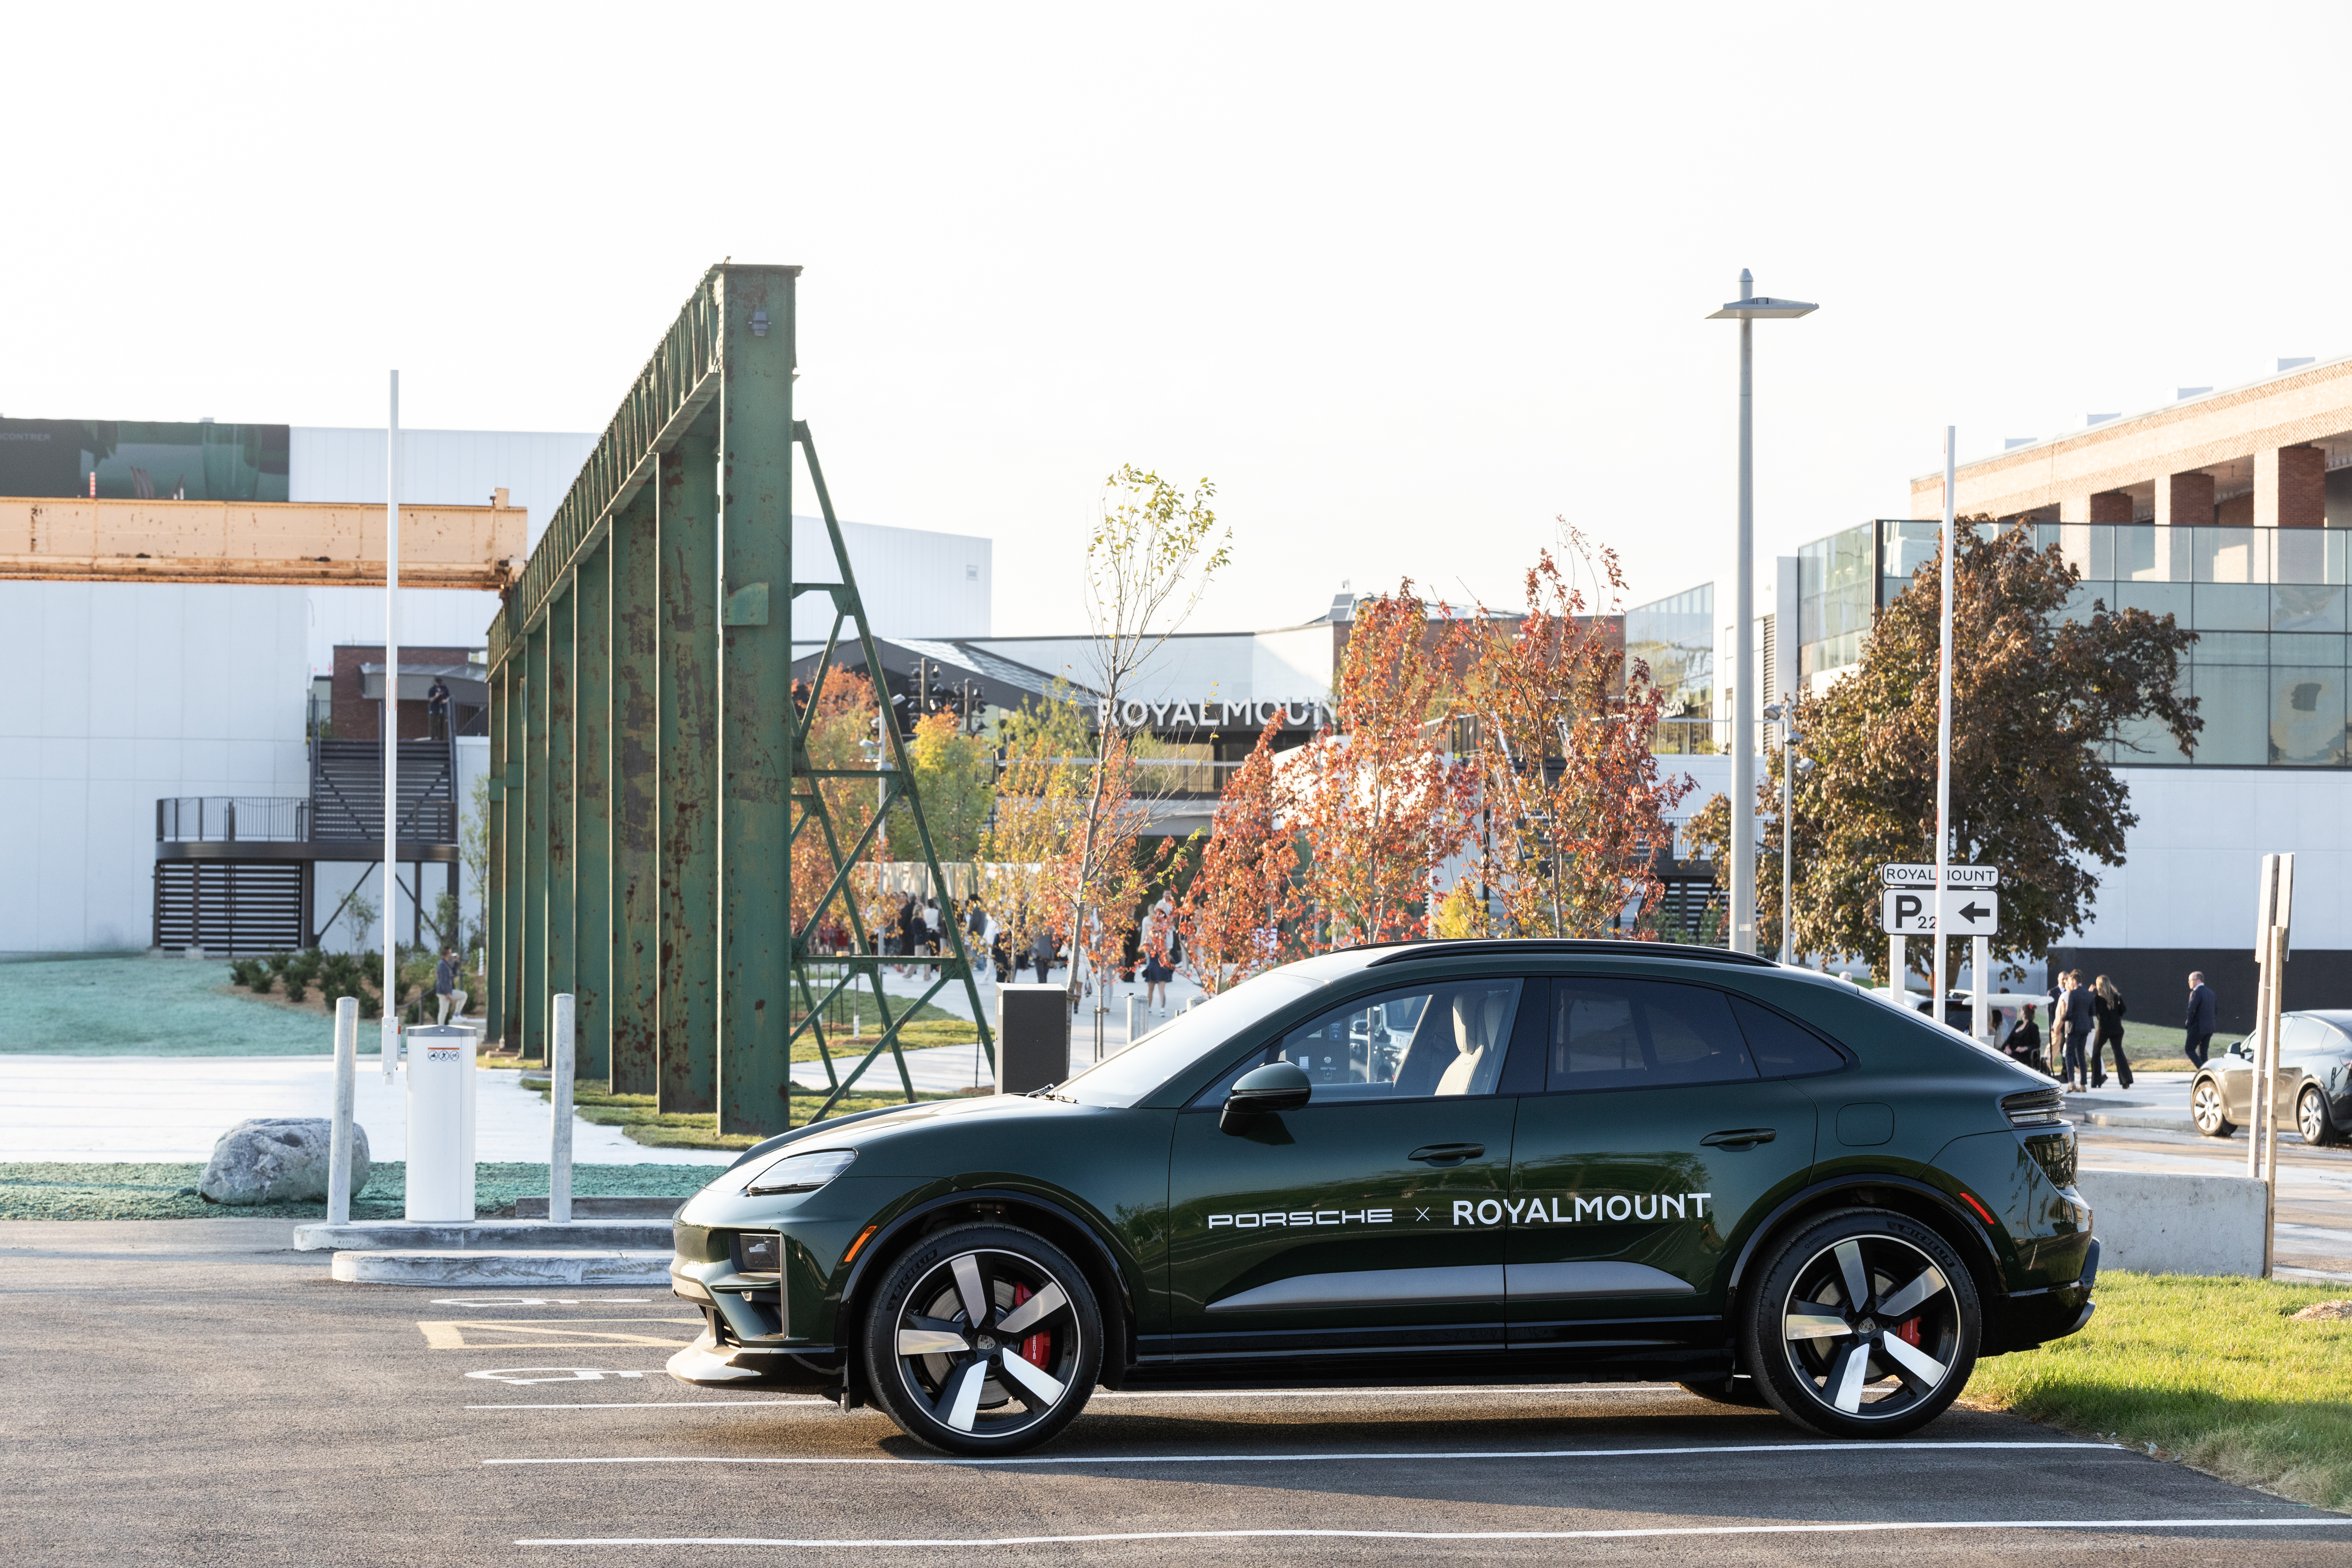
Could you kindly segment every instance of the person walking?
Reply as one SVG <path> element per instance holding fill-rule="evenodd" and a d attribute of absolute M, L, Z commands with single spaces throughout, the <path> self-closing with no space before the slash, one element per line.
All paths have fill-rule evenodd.
<path fill-rule="evenodd" d="M 426 695 L 426 709 L 428 719 L 428 734 L 431 739 L 446 741 L 448 737 L 448 715 L 451 693 L 443 678 L 436 675 Z"/>
<path fill-rule="evenodd" d="M 2184 1026 L 2186 1036 L 2185 1051 L 2194 1068 L 2200 1068 L 2206 1065 L 2216 1022 L 2216 1000 L 2201 972 L 2191 972 L 2188 977 L 2189 994 Z"/>
<path fill-rule="evenodd" d="M 901 954 L 910 959 L 919 954 L 924 928 L 921 915 L 913 895 L 906 895 L 898 913 L 898 927 Z M 913 973 L 912 965 L 901 965 L 900 970 L 902 976 Z"/>
<path fill-rule="evenodd" d="M 1034 937 L 1030 951 L 1030 961 L 1035 972 L 1037 984 L 1047 984 L 1057 948 L 1055 938 L 1049 928 L 1041 926 Z"/>
<path fill-rule="evenodd" d="M 2132 1085 L 2132 1069 L 2124 1051 L 2122 1021 L 2126 1009 L 2125 1001 L 2107 975 L 2099 975 L 2090 988 L 2096 1028 L 2089 1055 L 2093 1089 L 2103 1087 L 2105 1079 L 2105 1061 L 2107 1049 L 2112 1049 L 2118 1086 L 2127 1090 Z"/>
<path fill-rule="evenodd" d="M 2084 984 L 2080 972 L 2071 972 L 2066 975 L 2063 997 L 2063 1042 L 2061 1068 L 2062 1079 L 2071 1088 L 2088 1089 L 2087 1054 L 2095 1032 L 2096 1017 L 2089 989 Z"/>
<path fill-rule="evenodd" d="M 921 916 L 928 952 L 935 955 L 942 951 L 943 931 L 941 911 L 935 897 L 926 896 Z"/>
<path fill-rule="evenodd" d="M 459 970 L 457 951 L 452 947 L 444 949 L 436 966 L 435 986 L 436 1000 L 436 1025 L 446 1026 L 454 1015 L 462 1019 L 467 1003 L 467 993 L 457 986 Z"/>

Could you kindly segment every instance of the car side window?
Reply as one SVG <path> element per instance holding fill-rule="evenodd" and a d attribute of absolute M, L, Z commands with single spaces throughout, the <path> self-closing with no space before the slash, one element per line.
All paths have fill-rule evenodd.
<path fill-rule="evenodd" d="M 1393 991 L 1351 1002 L 1287 1033 L 1280 1041 L 1250 1055 L 1193 1100 L 1194 1107 L 1221 1106 L 1234 1081 L 1256 1067 L 1280 1060 L 1293 1061 L 1306 1072 L 1313 1087 L 1312 1103 L 1484 1096 L 1496 1092 L 1523 985 L 1519 979 L 1477 979 Z"/>
<path fill-rule="evenodd" d="M 1730 1003 L 1760 1077 L 1771 1079 L 1808 1076 L 1837 1071 L 1848 1064 L 1835 1048 L 1804 1026 L 1746 997 L 1732 996 Z"/>
<path fill-rule="evenodd" d="M 1654 981 L 1574 978 L 1556 983 L 1546 1088 L 1554 1092 L 1753 1080 L 1759 1073 L 1725 995 L 1709 988 Z"/>

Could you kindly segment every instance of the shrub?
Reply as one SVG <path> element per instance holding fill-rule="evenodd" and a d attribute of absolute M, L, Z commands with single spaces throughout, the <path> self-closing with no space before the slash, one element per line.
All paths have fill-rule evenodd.
<path fill-rule="evenodd" d="M 289 1000 L 298 1004 L 307 1000 L 307 987 L 303 977 L 299 974 L 289 974 L 287 983 L 287 995 Z"/>
<path fill-rule="evenodd" d="M 265 969 L 256 971 L 249 983 L 249 988 L 257 994 L 266 994 L 273 989 L 277 978 Z"/>

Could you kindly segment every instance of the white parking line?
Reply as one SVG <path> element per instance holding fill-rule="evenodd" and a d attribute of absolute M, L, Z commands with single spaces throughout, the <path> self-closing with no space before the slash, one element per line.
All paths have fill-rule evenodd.
<path fill-rule="evenodd" d="M 1317 1529 L 1196 1531 L 973 1538 L 856 1539 L 713 1537 L 631 1538 L 524 1538 L 513 1542 L 520 1546 L 767 1546 L 870 1549 L 944 1548 L 1240 1539 L 1348 1539 L 1412 1541 L 1550 1541 L 1794 1534 L 1826 1534 L 2033 1530 L 2099 1531 L 2341 1527 L 2352 1525 L 2352 1517 L 2316 1516 L 2273 1519 L 2049 1520 L 1888 1521 L 1599 1529 L 1555 1531 L 1434 1531 Z"/>
<path fill-rule="evenodd" d="M 1426 1394 L 1484 1394 L 1526 1396 L 1605 1394 L 1634 1394 L 1686 1398 L 1696 1397 L 1674 1384 L 1604 1385 L 1569 1384 L 1561 1384 L 1482 1386 L 1443 1386 L 1417 1388 L 1238 1390 L 1127 1391 L 1098 1389 L 1091 1399 L 1213 1398 L 1236 1401 L 1249 1399 L 1291 1397 L 1354 1398 L 1394 1398 L 1402 1401 Z"/>
<path fill-rule="evenodd" d="M 641 1457 L 505 1458 L 481 1460 L 483 1466 L 635 1465 L 691 1465 L 1018 1467 L 1109 1465 L 1229 1464 L 1248 1465 L 1314 1462 L 1514 1460 L 1773 1454 L 1805 1455 L 1841 1451 L 1879 1453 L 1915 1451 L 1950 1452 L 1979 1450 L 2015 1451 L 2062 1449 L 2104 1454 L 2126 1452 L 2117 1445 L 2073 1441 L 1808 1442 L 1799 1440 L 1770 1444 L 1597 1449 L 1277 1453 L 1259 1455 L 1228 1454 L 1008 1457 L 969 1458 L 917 1458 L 892 1457 L 645 1456 Z"/>
<path fill-rule="evenodd" d="M 783 1405 L 831 1405 L 834 1402 L 823 1399 L 803 1398 L 771 1400 L 704 1400 L 682 1402 L 575 1402 L 529 1404 L 471 1405 L 462 1407 L 468 1410 L 567 1410 L 572 1409 L 722 1408 L 765 1407 Z"/>

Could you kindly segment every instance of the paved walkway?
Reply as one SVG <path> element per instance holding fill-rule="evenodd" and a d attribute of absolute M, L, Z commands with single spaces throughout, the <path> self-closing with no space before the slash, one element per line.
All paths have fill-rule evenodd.
<path fill-rule="evenodd" d="M 239 1121 L 257 1116 L 329 1116 L 332 1108 L 332 1058 L 289 1057 L 174 1058 L 0 1054 L 0 1162 L 142 1162 L 206 1161 L 218 1137 Z M 546 1162 L 550 1153 L 549 1108 L 537 1093 L 522 1090 L 513 1070 L 482 1070 L 477 1101 L 477 1159 L 485 1162 Z M 372 1159 L 405 1160 L 405 1083 L 386 1084 L 374 1057 L 362 1058 L 356 1080 L 355 1120 L 366 1130 Z M 732 1152 L 650 1148 L 626 1139 L 621 1129 L 574 1121 L 572 1158 L 580 1163 L 730 1163 Z"/>

